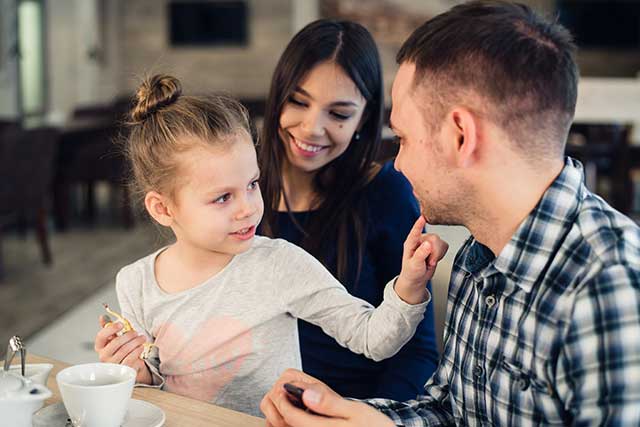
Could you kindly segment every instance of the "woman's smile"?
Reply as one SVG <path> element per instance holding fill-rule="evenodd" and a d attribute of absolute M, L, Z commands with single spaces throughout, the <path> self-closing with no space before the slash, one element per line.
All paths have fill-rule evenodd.
<path fill-rule="evenodd" d="M 289 137 L 292 148 L 293 151 L 305 157 L 313 157 L 317 156 L 320 152 L 324 151 L 330 147 L 327 145 L 323 145 L 313 144 L 306 141 L 299 140 L 289 133 Z"/>

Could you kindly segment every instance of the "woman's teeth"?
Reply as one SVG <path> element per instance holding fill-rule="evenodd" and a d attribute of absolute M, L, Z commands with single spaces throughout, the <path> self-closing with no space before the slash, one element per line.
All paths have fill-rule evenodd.
<path fill-rule="evenodd" d="M 316 153 L 320 151 L 326 147 L 311 145 L 306 144 L 302 142 L 301 142 L 294 138 L 294 142 L 296 146 L 303 150 Z"/>

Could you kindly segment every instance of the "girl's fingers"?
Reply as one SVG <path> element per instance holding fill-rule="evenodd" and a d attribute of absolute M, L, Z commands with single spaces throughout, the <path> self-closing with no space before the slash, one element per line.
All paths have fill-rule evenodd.
<path fill-rule="evenodd" d="M 416 248 L 420 243 L 420 239 L 426 225 L 426 221 L 422 215 L 416 221 L 413 226 L 408 235 L 404 243 L 403 258 L 408 259 L 412 256 Z"/>
<path fill-rule="evenodd" d="M 99 323 L 101 328 L 105 328 L 104 327 L 108 321 L 103 314 L 99 318 Z"/>
<path fill-rule="evenodd" d="M 429 242 L 430 246 L 430 252 L 428 255 L 428 263 L 430 267 L 434 267 L 446 254 L 448 250 L 449 246 L 447 243 L 438 236 L 434 234 L 423 234 L 421 237 L 421 243 Z"/>
<path fill-rule="evenodd" d="M 101 353 L 102 354 L 109 358 L 119 351 L 120 348 L 138 337 L 137 332 L 131 331 L 123 335 L 115 338 L 110 341 L 103 349 Z"/>
<path fill-rule="evenodd" d="M 142 336 L 138 336 L 124 344 L 117 350 L 113 356 L 113 363 L 120 363 L 132 352 L 137 351 L 136 349 L 142 346 L 146 340 L 146 337 Z M 142 350 L 138 351 L 138 357 Z"/>
<path fill-rule="evenodd" d="M 103 327 L 97 332 L 95 340 L 94 349 L 98 352 L 108 345 L 115 337 L 117 333 L 123 326 L 119 323 L 115 323 L 107 327 Z"/>
<path fill-rule="evenodd" d="M 141 345 L 132 350 L 129 354 L 125 356 L 121 362 L 121 364 L 132 367 L 133 368 L 137 370 L 136 366 L 140 360 L 140 356 L 143 350 L 143 346 Z"/>
<path fill-rule="evenodd" d="M 426 240 L 420 244 L 420 245 L 415 251 L 411 261 L 412 261 L 414 265 L 420 266 L 424 266 L 427 259 L 432 253 L 433 246 L 430 241 Z"/>

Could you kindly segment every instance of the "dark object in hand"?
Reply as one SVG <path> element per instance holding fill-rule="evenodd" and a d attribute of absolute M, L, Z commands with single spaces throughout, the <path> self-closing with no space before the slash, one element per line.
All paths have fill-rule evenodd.
<path fill-rule="evenodd" d="M 287 397 L 292 404 L 300 409 L 307 410 L 307 408 L 303 402 L 302 396 L 304 391 L 305 390 L 301 388 L 288 383 L 284 383 L 284 388 L 287 393 Z"/>

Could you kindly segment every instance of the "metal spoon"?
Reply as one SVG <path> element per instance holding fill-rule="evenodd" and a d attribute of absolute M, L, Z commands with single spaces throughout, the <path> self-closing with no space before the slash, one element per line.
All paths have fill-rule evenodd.
<path fill-rule="evenodd" d="M 15 354 L 19 351 L 21 360 L 21 375 L 24 376 L 25 375 L 26 349 L 23 344 L 21 338 L 18 336 L 14 336 L 10 338 L 7 349 L 7 354 L 5 358 L 4 365 L 4 371 L 8 371 Z"/>

